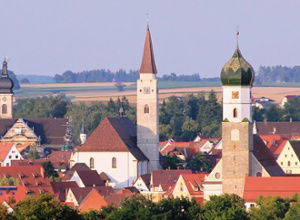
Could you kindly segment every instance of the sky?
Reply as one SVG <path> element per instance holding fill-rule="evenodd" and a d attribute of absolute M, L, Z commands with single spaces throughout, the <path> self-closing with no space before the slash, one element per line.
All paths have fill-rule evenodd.
<path fill-rule="evenodd" d="M 159 75 L 172 73 L 185 74 L 199 73 L 203 77 L 211 77 L 218 76 L 222 67 L 232 55 L 236 46 L 236 30 L 238 25 L 240 33 L 239 45 L 243 55 L 253 66 L 257 70 L 260 65 L 285 65 L 289 66 L 300 65 L 300 0 L 148 0 L 8 0 L 0 0 L 0 59 L 8 58 L 9 68 L 17 74 L 51 75 L 60 74 L 68 70 L 76 72 L 95 69 L 109 69 L 113 71 L 121 68 L 127 70 L 139 68 L 141 59 L 147 22 L 149 19 L 157 67 Z"/>

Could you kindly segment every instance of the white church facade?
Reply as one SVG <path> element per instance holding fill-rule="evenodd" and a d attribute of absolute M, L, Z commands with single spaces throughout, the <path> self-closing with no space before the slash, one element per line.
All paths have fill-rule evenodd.
<path fill-rule="evenodd" d="M 99 174 L 103 172 L 107 174 L 116 188 L 129 187 L 138 176 L 149 173 L 153 170 L 159 169 L 159 134 L 158 91 L 156 75 L 157 72 L 155 64 L 151 37 L 149 27 L 147 27 L 142 63 L 140 69 L 140 78 L 137 82 L 137 127 L 129 119 L 124 117 L 116 118 L 105 118 L 85 141 L 73 154 L 70 162 L 72 167 L 75 163 L 86 163 L 91 169 L 96 170 Z"/>

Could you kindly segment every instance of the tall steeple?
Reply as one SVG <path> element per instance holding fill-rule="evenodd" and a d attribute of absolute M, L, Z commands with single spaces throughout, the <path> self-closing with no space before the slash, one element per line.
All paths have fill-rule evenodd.
<path fill-rule="evenodd" d="M 151 74 L 149 73 L 156 74 L 157 72 L 154 56 L 152 42 L 150 30 L 149 25 L 147 25 L 146 37 L 145 38 L 144 48 L 142 62 L 140 68 L 140 73 L 142 74 L 146 73 Z"/>
<path fill-rule="evenodd" d="M 146 35 L 144 48 L 142 61 L 140 69 L 140 78 L 137 82 L 137 142 L 138 146 L 149 160 L 148 164 L 148 168 L 146 172 L 151 172 L 152 170 L 159 169 L 159 128 L 158 95 L 158 84 L 156 76 L 157 70 L 155 64 L 154 56 L 151 37 L 149 26 L 148 26 L 146 31 Z"/>

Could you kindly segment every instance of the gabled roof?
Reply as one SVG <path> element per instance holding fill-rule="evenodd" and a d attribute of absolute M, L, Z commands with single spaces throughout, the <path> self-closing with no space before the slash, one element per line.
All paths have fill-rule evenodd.
<path fill-rule="evenodd" d="M 7 142 L 9 143 L 1 142 L 0 143 L 0 162 L 3 162 L 7 156 L 14 144 L 15 143 Z"/>
<path fill-rule="evenodd" d="M 181 174 L 182 177 L 186 185 L 190 195 L 203 195 L 203 192 L 202 185 L 205 179 L 205 176 L 208 174 Z"/>
<path fill-rule="evenodd" d="M 266 146 L 262 139 L 257 135 L 253 135 L 253 142 L 254 140 L 253 149 L 253 154 L 271 176 L 285 176 L 285 174 L 281 168 L 276 161 L 271 152 Z"/>
<path fill-rule="evenodd" d="M 66 134 L 67 128 L 67 124 L 68 120 L 63 118 L 55 118 L 37 119 L 33 119 L 27 118 L 29 119 L 23 119 L 26 124 L 31 128 L 34 128 L 34 133 L 39 137 L 40 135 L 41 139 L 41 144 L 54 145 L 63 145 L 65 142 L 64 138 Z M 0 119 L 0 136 L 4 136 L 8 129 L 12 127 L 18 119 Z"/>
<path fill-rule="evenodd" d="M 140 69 L 140 73 L 151 73 L 156 74 L 157 72 L 154 56 L 152 43 L 150 31 L 149 27 L 147 27 L 145 42 L 144 47 L 143 56 L 141 65 Z"/>
<path fill-rule="evenodd" d="M 54 192 L 57 196 L 60 202 L 65 202 L 66 198 L 66 195 L 67 189 L 72 188 L 74 188 L 79 187 L 75 181 L 69 181 L 65 182 L 51 182 L 51 185 Z"/>
<path fill-rule="evenodd" d="M 151 174 L 151 182 L 152 186 L 150 187 L 156 187 L 160 186 L 166 191 L 171 186 L 176 183 L 176 182 L 181 174 L 190 174 L 193 172 L 190 170 L 153 170 Z"/>
<path fill-rule="evenodd" d="M 68 168 L 69 167 L 69 163 L 72 153 L 71 151 L 54 151 L 48 156 L 48 160 L 51 161 L 51 162 L 55 168 L 62 167 Z"/>
<path fill-rule="evenodd" d="M 77 163 L 75 164 L 74 165 L 70 170 L 72 171 L 87 170 L 92 170 L 84 163 Z"/>
<path fill-rule="evenodd" d="M 300 161 L 300 141 L 289 141 L 289 143 L 290 143 L 298 158 Z"/>
<path fill-rule="evenodd" d="M 76 171 L 81 180 L 86 187 L 89 186 L 104 186 L 105 184 L 105 183 L 98 174 L 96 170 L 78 170 L 80 171 Z"/>
<path fill-rule="evenodd" d="M 257 134 L 262 135 L 288 135 L 286 136 L 300 135 L 300 122 L 256 122 L 256 124 Z"/>
<path fill-rule="evenodd" d="M 115 193 L 111 194 L 105 197 L 106 201 L 107 201 L 108 205 L 112 206 L 116 206 L 116 207 L 120 206 L 121 202 L 128 198 L 130 198 L 136 195 L 135 193 L 130 193 L 132 194 L 128 193 L 124 194 L 120 193 Z"/>
<path fill-rule="evenodd" d="M 300 195 L 300 177 L 246 177 L 245 179 L 245 183 L 243 199 L 246 201 L 251 202 L 258 200 L 260 196 L 266 197 L 270 196 L 273 197 L 278 196 L 284 198 L 292 198 L 296 193 Z"/>
<path fill-rule="evenodd" d="M 93 210 L 99 211 L 102 207 L 107 206 L 107 203 L 103 195 L 100 194 L 96 189 L 92 189 L 85 197 L 81 202 L 78 208 L 80 211 L 81 212 L 89 212 Z"/>
<path fill-rule="evenodd" d="M 113 193 L 114 192 L 112 187 L 106 186 L 99 186 L 95 187 L 86 187 L 80 188 L 82 187 L 70 188 L 70 189 L 73 193 L 78 203 L 78 204 L 82 204 L 81 203 L 86 196 L 87 196 L 90 191 L 94 189 L 98 191 L 101 195 L 105 197 Z"/>
<path fill-rule="evenodd" d="M 122 117 L 124 118 L 105 118 L 87 139 L 85 143 L 81 147 L 76 150 L 79 152 L 130 152 L 137 160 L 142 161 L 148 160 L 141 150 L 137 147 L 137 136 L 136 127 L 128 118 Z"/>

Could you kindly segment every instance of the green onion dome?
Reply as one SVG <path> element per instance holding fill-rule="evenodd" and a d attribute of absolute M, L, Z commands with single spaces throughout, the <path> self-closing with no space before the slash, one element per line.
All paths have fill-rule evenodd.
<path fill-rule="evenodd" d="M 221 74 L 221 79 L 223 86 L 252 86 L 254 79 L 254 75 L 255 77 L 254 71 L 251 65 L 245 60 L 240 51 L 238 47 L 237 47 L 231 59 L 226 63 L 222 69 Z"/>

